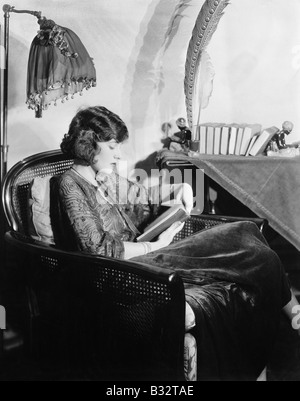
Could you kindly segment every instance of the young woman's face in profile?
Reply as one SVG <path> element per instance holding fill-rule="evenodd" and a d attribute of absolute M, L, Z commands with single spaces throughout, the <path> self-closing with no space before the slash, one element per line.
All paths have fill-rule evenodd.
<path fill-rule="evenodd" d="M 117 143 L 115 140 L 111 140 L 107 142 L 99 142 L 98 145 L 101 152 L 95 156 L 94 163 L 92 167 L 95 171 L 97 173 L 104 170 L 109 172 L 113 170 L 116 164 L 121 157 L 121 143 Z"/>

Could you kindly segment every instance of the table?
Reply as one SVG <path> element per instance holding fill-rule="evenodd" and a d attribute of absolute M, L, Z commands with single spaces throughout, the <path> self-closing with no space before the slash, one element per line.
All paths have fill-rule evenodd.
<path fill-rule="evenodd" d="M 235 156 L 226 156 L 196 155 L 194 152 L 192 157 L 179 152 L 161 151 L 158 157 L 161 164 L 170 163 L 190 163 L 203 170 L 206 175 L 220 185 L 257 215 L 268 220 L 271 227 L 284 237 L 300 251 L 300 157 L 288 158 L 260 156 L 255 157 Z"/>

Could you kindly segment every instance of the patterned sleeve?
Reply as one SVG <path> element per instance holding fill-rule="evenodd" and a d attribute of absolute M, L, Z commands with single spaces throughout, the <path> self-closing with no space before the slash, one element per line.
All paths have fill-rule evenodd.
<path fill-rule="evenodd" d="M 96 208 L 100 206 L 95 202 L 95 205 L 89 198 L 89 202 L 87 197 L 79 186 L 72 180 L 65 179 L 60 181 L 59 190 L 59 195 L 63 213 L 66 215 L 76 239 L 77 244 L 80 250 L 82 251 L 107 257 L 124 258 L 124 246 L 123 241 L 114 237 L 102 229 L 100 215 L 98 219 Z"/>

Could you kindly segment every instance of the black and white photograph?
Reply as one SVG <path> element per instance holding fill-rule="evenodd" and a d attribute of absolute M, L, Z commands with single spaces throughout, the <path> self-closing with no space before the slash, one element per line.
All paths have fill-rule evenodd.
<path fill-rule="evenodd" d="M 0 172 L 1 194 L 0 219 L 0 381 L 95 381 L 100 383 L 99 395 L 144 398 L 167 395 L 200 396 L 200 382 L 300 382 L 300 1 L 293 0 L 16 0 L 9 4 L 0 3 Z"/>

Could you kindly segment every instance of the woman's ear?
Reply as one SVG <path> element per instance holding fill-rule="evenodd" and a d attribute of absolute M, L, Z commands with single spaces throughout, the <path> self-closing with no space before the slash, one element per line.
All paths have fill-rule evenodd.
<path fill-rule="evenodd" d="M 99 161 L 100 157 L 99 157 L 101 150 L 100 146 L 99 148 L 99 153 L 96 155 L 95 155 L 91 165 L 91 167 L 96 173 L 97 174 L 99 170 Z"/>

